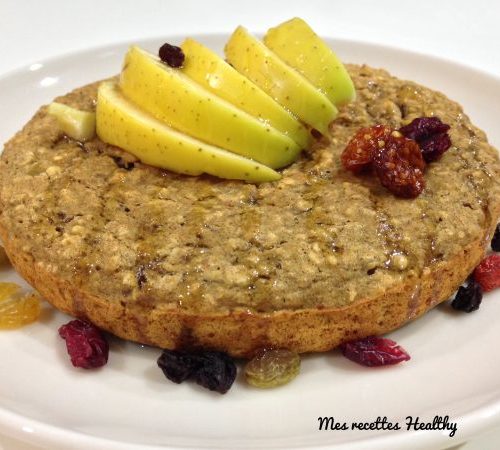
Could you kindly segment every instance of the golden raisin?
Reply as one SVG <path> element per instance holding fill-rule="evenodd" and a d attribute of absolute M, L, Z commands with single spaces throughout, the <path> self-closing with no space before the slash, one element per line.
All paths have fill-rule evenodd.
<path fill-rule="evenodd" d="M 0 282 L 0 302 L 15 295 L 19 293 L 21 289 L 21 287 L 14 283 L 4 282 Z"/>
<path fill-rule="evenodd" d="M 11 329 L 20 327 L 33 322 L 37 320 L 40 314 L 40 297 L 35 293 L 31 293 L 22 295 L 20 286 L 13 283 L 0 283 L 0 329 Z"/>
<path fill-rule="evenodd" d="M 276 387 L 287 383 L 294 379 L 298 374 L 300 370 L 300 356 L 296 353 L 283 349 L 273 349 L 262 351 L 246 364 L 244 372 L 247 382 L 255 387 L 264 388 Z"/>

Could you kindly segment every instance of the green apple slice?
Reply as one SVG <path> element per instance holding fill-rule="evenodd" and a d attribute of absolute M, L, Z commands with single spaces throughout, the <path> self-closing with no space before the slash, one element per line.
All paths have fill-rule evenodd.
<path fill-rule="evenodd" d="M 181 47 L 185 55 L 184 65 L 182 71 L 193 80 L 216 95 L 255 117 L 293 139 L 301 148 L 307 148 L 311 142 L 311 135 L 305 126 L 279 104 L 257 86 L 233 68 L 214 52 L 193 39 L 188 38 L 183 43 Z"/>
<path fill-rule="evenodd" d="M 238 27 L 227 42 L 225 49 L 226 58 L 233 67 L 256 84 L 279 103 L 289 110 L 307 124 L 324 134 L 327 132 L 329 123 L 337 116 L 337 109 L 324 94 L 320 92 L 307 80 L 299 73 L 289 66 L 270 50 L 264 44 L 248 33 L 244 27 Z"/>
<path fill-rule="evenodd" d="M 346 69 L 340 60 L 328 46 L 310 27 L 305 21 L 299 18 L 294 18 L 274 28 L 269 29 L 264 38 L 264 44 L 284 61 L 299 72 L 326 95 L 333 104 L 340 105 L 350 102 L 355 98 L 355 90 L 354 85 Z"/>
<path fill-rule="evenodd" d="M 161 121 L 178 130 L 213 145 L 255 160 L 273 168 L 279 168 L 290 164 L 296 159 L 301 148 L 289 137 L 208 91 L 192 80 L 179 69 L 172 68 L 161 62 L 160 59 L 134 46 L 128 51 L 120 77 L 120 87 L 126 97 Z"/>
<path fill-rule="evenodd" d="M 182 174 L 197 175 L 207 173 L 221 178 L 236 179 L 254 182 L 274 181 L 280 178 L 280 174 L 261 164 L 233 153 L 207 144 L 175 130 L 142 110 L 124 97 L 114 81 L 103 82 L 99 87 L 96 114 L 97 134 L 102 141 L 121 148 L 135 155 L 144 163 L 174 171 Z"/>
<path fill-rule="evenodd" d="M 76 140 L 83 142 L 92 139 L 95 135 L 95 113 L 91 112 L 82 111 L 60 103 L 54 102 L 48 106 L 48 113 L 56 117 L 59 125 L 66 135 Z"/>

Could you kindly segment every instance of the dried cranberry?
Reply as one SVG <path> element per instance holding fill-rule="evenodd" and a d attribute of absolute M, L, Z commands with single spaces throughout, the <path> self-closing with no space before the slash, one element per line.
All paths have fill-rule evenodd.
<path fill-rule="evenodd" d="M 389 127 L 382 125 L 378 125 L 371 127 L 361 128 L 348 143 L 341 156 L 342 163 L 345 169 L 357 173 L 370 166 L 373 161 L 375 153 L 380 147 L 385 145 L 385 141 L 392 131 Z"/>
<path fill-rule="evenodd" d="M 182 67 L 185 57 L 184 53 L 180 47 L 165 43 L 160 47 L 159 52 L 159 56 L 162 61 L 171 67 L 176 68 Z"/>
<path fill-rule="evenodd" d="M 417 142 L 422 150 L 422 154 L 426 162 L 431 162 L 439 160 L 444 153 L 450 148 L 451 144 L 451 139 L 447 133 L 442 133 Z"/>
<path fill-rule="evenodd" d="M 424 139 L 443 132 L 447 132 L 450 128 L 450 126 L 444 123 L 437 117 L 421 117 L 415 119 L 409 124 L 400 128 L 400 132 L 406 137 L 414 140 L 418 142 L 419 140 Z"/>
<path fill-rule="evenodd" d="M 490 291 L 496 288 L 500 287 L 500 255 L 492 254 L 482 260 L 480 264 L 476 268 L 473 274 L 475 281 L 479 283 L 483 291 L 486 292 Z"/>
<path fill-rule="evenodd" d="M 470 280 L 466 286 L 462 286 L 459 288 L 455 297 L 451 304 L 454 309 L 462 311 L 469 313 L 478 309 L 479 309 L 482 300 L 483 292 L 480 284 L 473 280 Z"/>
<path fill-rule="evenodd" d="M 410 198 L 415 198 L 422 192 L 425 186 L 423 171 L 425 164 L 420 150 L 416 142 L 403 137 L 391 136 L 386 141 L 385 146 L 379 149 L 375 154 L 373 165 L 376 173 L 382 185 L 399 197 Z"/>
<path fill-rule="evenodd" d="M 494 235 L 491 242 L 491 246 L 492 250 L 496 252 L 500 252 L 500 224 L 498 224 L 494 233 Z"/>
<path fill-rule="evenodd" d="M 426 162 L 431 162 L 440 159 L 443 154 L 451 145 L 451 140 L 447 133 L 450 128 L 448 124 L 443 123 L 438 117 L 422 117 L 414 119 L 410 124 L 403 127 L 399 130 L 405 137 L 416 141 L 419 145 Z"/>
<path fill-rule="evenodd" d="M 80 320 L 73 320 L 59 328 L 59 334 L 66 342 L 67 351 L 70 356 L 73 366 L 86 369 L 101 367 L 107 363 L 109 349 L 108 344 L 99 329 L 92 324 L 88 322 Z"/>
<path fill-rule="evenodd" d="M 392 340 L 386 338 L 370 336 L 363 339 L 349 342 L 342 345 L 341 349 L 344 356 L 353 361 L 365 366 L 380 366 L 397 364 L 411 359 L 409 354 L 400 346 Z"/>
<path fill-rule="evenodd" d="M 192 379 L 200 385 L 210 390 L 218 392 L 222 394 L 228 391 L 232 385 L 235 379 L 237 370 L 233 360 L 225 353 L 213 351 L 204 351 L 192 353 L 182 351 L 168 350 L 164 350 L 158 360 L 158 364 L 167 378 L 176 383 L 180 383 L 188 379 Z"/>

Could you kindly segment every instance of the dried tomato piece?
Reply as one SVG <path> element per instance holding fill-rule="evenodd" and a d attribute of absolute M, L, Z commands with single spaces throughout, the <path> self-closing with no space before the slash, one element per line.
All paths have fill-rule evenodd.
<path fill-rule="evenodd" d="M 344 356 L 353 361 L 365 366 L 380 366 L 397 364 L 411 359 L 410 355 L 400 346 L 396 342 L 391 339 L 373 336 L 370 336 L 363 339 L 349 342 L 342 345 L 341 350 Z"/>
<path fill-rule="evenodd" d="M 376 152 L 380 147 L 385 145 L 385 141 L 392 131 L 389 127 L 382 125 L 378 125 L 371 127 L 361 128 L 349 142 L 341 155 L 341 159 L 344 169 L 357 173 L 370 166 L 373 161 Z"/>
<path fill-rule="evenodd" d="M 403 127 L 399 130 L 404 136 L 417 142 L 421 149 L 425 161 L 430 162 L 438 160 L 448 150 L 451 145 L 451 140 L 447 132 L 450 128 L 449 124 L 444 123 L 437 117 L 421 117 L 415 119 L 409 124 Z"/>
<path fill-rule="evenodd" d="M 423 172 L 425 165 L 419 146 L 415 141 L 399 136 L 391 135 L 387 140 L 384 147 L 380 148 L 375 154 L 373 164 L 376 173 L 382 185 L 399 197 L 410 198 L 415 198 L 422 192 L 425 187 L 425 183 Z"/>

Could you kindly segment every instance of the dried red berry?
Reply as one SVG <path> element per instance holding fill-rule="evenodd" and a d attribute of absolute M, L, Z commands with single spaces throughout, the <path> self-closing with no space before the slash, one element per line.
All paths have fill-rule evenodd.
<path fill-rule="evenodd" d="M 415 141 L 406 138 L 391 135 L 386 141 L 385 146 L 379 149 L 375 154 L 373 164 L 375 171 L 383 186 L 398 196 L 406 198 L 415 198 L 422 192 L 425 186 L 423 171 L 425 164 L 420 149 Z"/>
<path fill-rule="evenodd" d="M 496 252 L 500 252 L 500 224 L 498 224 L 494 233 L 494 235 L 491 242 L 491 246 L 492 250 Z"/>
<path fill-rule="evenodd" d="M 481 262 L 476 268 L 473 275 L 475 280 L 479 283 L 483 291 L 486 292 L 490 291 L 496 288 L 500 287 L 500 255 L 493 254 L 485 258 Z"/>
<path fill-rule="evenodd" d="M 222 394 L 228 391 L 232 385 L 235 379 L 237 370 L 233 360 L 225 353 L 213 351 L 204 351 L 191 353 L 182 351 L 168 350 L 164 350 L 158 359 L 157 363 L 167 378 L 176 383 L 180 383 L 188 379 L 192 379 L 198 384 L 210 390 L 218 392 Z"/>
<path fill-rule="evenodd" d="M 400 128 L 400 132 L 406 137 L 414 140 L 418 142 L 419 140 L 424 139 L 443 132 L 447 132 L 450 128 L 450 126 L 444 123 L 437 117 L 420 117 L 415 119 L 409 124 Z"/>
<path fill-rule="evenodd" d="M 88 322 L 80 320 L 73 320 L 59 328 L 59 334 L 66 342 L 67 351 L 70 356 L 73 366 L 86 369 L 101 367 L 107 363 L 109 349 L 108 344 L 98 328 Z"/>
<path fill-rule="evenodd" d="M 455 297 L 451 304 L 454 309 L 462 311 L 469 313 L 478 309 L 479 309 L 482 300 L 483 292 L 480 285 L 475 280 L 470 280 L 466 286 L 462 286 L 459 288 Z"/>
<path fill-rule="evenodd" d="M 409 354 L 400 346 L 395 342 L 389 339 L 373 336 L 362 339 L 342 344 L 341 349 L 344 356 L 353 361 L 365 366 L 380 366 L 397 364 L 411 359 Z"/>
<path fill-rule="evenodd" d="M 447 133 L 450 128 L 448 124 L 443 123 L 438 117 L 421 117 L 415 119 L 409 124 L 403 127 L 399 131 L 406 137 L 416 141 L 419 145 L 426 162 L 431 162 L 440 159 L 444 152 L 448 150 L 451 145 L 450 137 Z"/>
<path fill-rule="evenodd" d="M 417 142 L 422 150 L 422 154 L 426 162 L 431 162 L 436 161 L 450 148 L 451 144 L 451 139 L 447 133 L 442 133 Z"/>
<path fill-rule="evenodd" d="M 341 159 L 344 169 L 357 173 L 370 166 L 373 161 L 375 153 L 380 147 L 385 145 L 385 141 L 392 131 L 389 127 L 382 125 L 378 125 L 371 127 L 361 128 L 349 142 L 341 155 Z"/>
<path fill-rule="evenodd" d="M 415 198 L 421 193 L 425 186 L 423 175 L 425 164 L 420 148 L 416 142 L 403 136 L 398 132 L 386 126 L 377 125 L 372 127 L 359 130 L 346 147 L 341 156 L 342 165 L 348 170 L 357 173 L 368 167 L 374 167 L 375 171 L 383 186 L 398 196 L 408 198 Z"/>
<path fill-rule="evenodd" d="M 165 43 L 160 47 L 159 52 L 159 56 L 162 61 L 167 64 L 171 67 L 176 68 L 182 67 L 185 57 L 184 53 L 180 47 L 171 45 L 172 44 Z"/>

